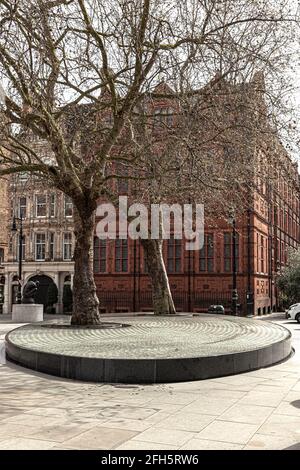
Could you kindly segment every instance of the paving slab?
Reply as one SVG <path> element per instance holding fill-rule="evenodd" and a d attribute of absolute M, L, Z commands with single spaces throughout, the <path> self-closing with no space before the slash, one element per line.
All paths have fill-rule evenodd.
<path fill-rule="evenodd" d="M 286 450 L 291 447 L 295 450 L 300 450 L 300 446 L 299 439 L 295 436 L 274 436 L 266 435 L 259 433 L 255 434 L 244 448 L 244 450 Z"/>
<path fill-rule="evenodd" d="M 197 438 L 211 440 L 216 441 L 220 441 L 239 444 L 246 444 L 251 438 L 259 428 L 259 425 L 254 424 L 250 424 L 240 423 L 229 421 L 218 421 L 211 422 L 205 429 L 198 433 Z"/>
<path fill-rule="evenodd" d="M 175 446 L 168 444 L 168 445 L 151 442 L 135 441 L 131 440 L 121 444 L 118 448 L 117 446 L 116 450 L 177 450 L 179 446 Z"/>
<path fill-rule="evenodd" d="M 36 415 L 31 413 L 23 413 L 2 420 L 2 424 L 9 423 L 7 424 L 14 423 L 20 424 L 24 426 L 26 425 L 31 426 L 40 425 L 42 424 L 43 426 L 48 425 L 53 425 L 58 423 L 62 420 L 57 416 L 44 416 L 41 420 L 41 416 Z"/>
<path fill-rule="evenodd" d="M 126 430 L 137 431 L 141 432 L 151 427 L 152 423 L 142 419 L 137 419 L 117 418 L 108 419 L 105 425 L 110 428 L 122 429 Z"/>
<path fill-rule="evenodd" d="M 215 416 L 211 415 L 194 413 L 182 411 L 171 415 L 167 418 L 160 421 L 156 426 L 157 428 L 172 429 L 182 430 L 187 431 L 198 432 L 205 428 L 210 423 L 215 420 Z"/>
<path fill-rule="evenodd" d="M 0 450 L 46 450 L 50 449 L 55 446 L 55 443 L 41 440 L 25 438 L 10 438 L 0 442 Z"/>
<path fill-rule="evenodd" d="M 273 413 L 265 422 L 259 429 L 259 433 L 263 434 L 280 436 L 284 436 L 291 435 L 296 437 L 300 440 L 300 417 L 292 415 L 282 415 Z"/>
<path fill-rule="evenodd" d="M 219 416 L 221 414 L 229 408 L 239 400 L 236 398 L 223 398 L 225 399 L 219 398 L 215 398 L 211 396 L 207 396 L 196 401 L 191 404 L 184 407 L 184 412 L 187 412 L 203 414 Z"/>
<path fill-rule="evenodd" d="M 136 441 L 140 441 L 161 444 L 166 446 L 170 445 L 177 446 L 182 446 L 186 442 L 192 438 L 195 437 L 195 433 L 174 429 L 165 429 L 161 428 L 157 427 L 152 427 L 145 431 L 137 435 L 133 440 Z"/>
<path fill-rule="evenodd" d="M 259 391 L 253 390 L 248 393 L 240 400 L 240 404 L 255 405 L 262 406 L 277 407 L 284 398 L 287 392 L 282 392 L 279 388 L 277 392 Z"/>
<path fill-rule="evenodd" d="M 48 441 L 53 441 L 57 443 L 63 442 L 84 433 L 89 429 L 96 427 L 91 423 L 79 424 L 75 422 L 69 423 L 66 421 L 54 426 L 44 426 L 40 429 L 32 434 L 31 437 L 36 439 L 40 439 Z"/>
<path fill-rule="evenodd" d="M 298 400 L 290 402 L 281 402 L 274 412 L 275 415 L 279 414 L 282 415 L 289 415 L 293 416 L 298 417 L 300 418 L 300 399 L 298 399 Z"/>
<path fill-rule="evenodd" d="M 251 405 L 247 405 L 238 403 L 239 404 L 234 405 L 225 412 L 218 417 L 218 420 L 222 420 L 229 421 L 252 424 L 263 424 L 273 411 L 272 408 L 268 407 Z"/>
<path fill-rule="evenodd" d="M 180 448 L 180 450 L 239 450 L 243 449 L 243 446 L 238 444 L 229 443 L 225 442 L 201 439 L 194 438 L 189 441 Z"/>
<path fill-rule="evenodd" d="M 114 449 L 122 443 L 130 439 L 135 436 L 138 432 L 121 429 L 110 428 L 102 426 L 96 426 L 74 438 L 65 440 L 64 443 L 67 447 L 79 449 L 83 450 L 86 449 Z"/>

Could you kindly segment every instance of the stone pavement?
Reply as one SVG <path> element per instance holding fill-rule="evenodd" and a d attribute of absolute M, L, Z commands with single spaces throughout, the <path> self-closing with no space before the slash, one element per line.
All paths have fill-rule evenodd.
<path fill-rule="evenodd" d="M 296 354 L 286 362 L 272 367 L 235 376 L 186 383 L 150 385 L 122 385 L 96 384 L 70 381 L 32 372 L 9 363 L 0 365 L 0 449 L 76 449 L 161 450 L 242 449 L 300 449 L 300 325 L 284 319 L 282 315 L 273 315 L 261 321 L 275 321 L 291 329 Z M 0 363 L 3 358 L 3 340 L 6 333 L 17 326 L 0 316 Z"/>

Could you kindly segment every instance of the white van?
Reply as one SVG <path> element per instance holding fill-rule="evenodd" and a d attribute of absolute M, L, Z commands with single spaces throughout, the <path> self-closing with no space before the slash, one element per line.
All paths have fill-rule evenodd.
<path fill-rule="evenodd" d="M 300 303 L 296 303 L 296 304 L 291 305 L 287 311 L 286 309 L 286 318 L 289 319 L 296 320 L 299 324 L 300 322 Z"/>

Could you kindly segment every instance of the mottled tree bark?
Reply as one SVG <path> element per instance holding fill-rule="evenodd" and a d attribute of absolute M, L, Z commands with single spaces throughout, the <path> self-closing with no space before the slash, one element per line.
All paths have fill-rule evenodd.
<path fill-rule="evenodd" d="M 96 287 L 94 279 L 93 268 L 93 248 L 95 217 L 95 212 L 90 213 L 82 211 L 81 215 L 75 214 L 75 234 L 74 269 L 73 294 L 73 312 L 71 322 L 74 325 L 94 325 L 100 323 L 99 302 L 96 291 Z"/>
<path fill-rule="evenodd" d="M 149 275 L 152 283 L 152 293 L 154 314 L 159 315 L 175 314 L 176 312 L 169 284 L 169 282 L 163 258 L 162 247 L 163 241 L 161 240 L 150 239 L 141 240 L 145 253 L 145 257 Z"/>

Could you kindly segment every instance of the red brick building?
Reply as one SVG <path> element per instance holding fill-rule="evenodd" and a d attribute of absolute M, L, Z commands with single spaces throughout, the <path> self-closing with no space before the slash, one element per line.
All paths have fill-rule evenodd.
<path fill-rule="evenodd" d="M 299 177 L 297 165 L 293 162 L 280 142 L 275 137 L 270 148 L 262 141 L 252 149 L 255 185 L 255 190 L 248 194 L 249 206 L 236 218 L 236 274 L 239 310 L 242 315 L 250 314 L 259 315 L 266 314 L 278 308 L 275 281 L 276 274 L 286 262 L 288 247 L 298 247 L 300 242 Z M 228 221 L 217 218 L 209 223 L 205 230 L 205 245 L 200 251 L 186 251 L 183 240 L 172 239 L 164 241 L 164 258 L 177 311 L 205 312 L 210 304 L 223 304 L 228 312 L 230 311 L 233 285 L 233 227 Z M 144 259 L 144 252 L 139 240 L 113 240 L 101 241 L 95 238 L 94 261 L 95 278 L 103 312 L 142 311 L 152 310 L 151 285 Z M 159 100 L 157 105 L 164 119 L 169 119 L 170 103 Z M 276 153 L 276 164 L 270 165 L 270 152 Z"/>
<path fill-rule="evenodd" d="M 299 195 L 291 190 L 280 176 L 278 180 L 260 193 L 255 194 L 254 208 L 250 208 L 245 214 L 236 220 L 237 240 L 236 252 L 238 301 L 242 314 L 265 314 L 277 309 L 277 296 L 275 284 L 276 273 L 286 263 L 288 247 L 298 247 L 300 242 L 299 221 Z M 164 257 L 175 302 L 178 311 L 206 311 L 210 304 L 222 304 L 229 310 L 231 302 L 233 273 L 232 226 L 225 221 L 217 226 L 205 229 L 205 246 L 199 251 L 187 251 L 183 240 L 172 239 L 164 241 Z M 95 255 L 94 264 L 95 278 L 104 311 L 142 311 L 151 310 L 151 285 L 144 259 L 144 252 L 139 240 L 113 240 L 101 241 L 95 238 Z M 290 164 L 295 178 L 299 178 L 296 165 Z"/>

